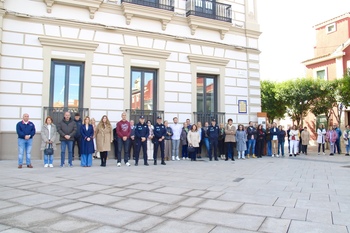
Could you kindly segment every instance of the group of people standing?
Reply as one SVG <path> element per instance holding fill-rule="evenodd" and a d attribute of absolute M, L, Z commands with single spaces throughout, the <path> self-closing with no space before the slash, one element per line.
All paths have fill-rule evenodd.
<path fill-rule="evenodd" d="M 145 117 L 140 115 L 139 122 L 135 125 L 133 120 L 127 121 L 125 111 L 121 115 L 121 119 L 114 129 L 105 114 L 96 126 L 95 119 L 86 116 L 82 122 L 78 113 L 76 113 L 73 120 L 70 112 L 65 112 L 64 117 L 57 125 L 53 124 L 53 120 L 49 115 L 45 120 L 41 133 L 41 149 L 44 153 L 44 167 L 53 167 L 53 153 L 46 149 L 51 147 L 55 151 L 58 137 L 61 143 L 61 158 L 60 167 L 64 167 L 66 150 L 68 149 L 68 166 L 72 167 L 74 158 L 74 147 L 76 143 L 81 167 L 91 167 L 93 156 L 101 158 L 101 167 L 106 167 L 108 153 L 111 149 L 111 143 L 115 144 L 115 158 L 120 168 L 122 160 L 122 151 L 125 165 L 130 166 L 131 151 L 136 166 L 138 166 L 139 156 L 142 148 L 144 165 L 149 166 L 148 161 L 153 159 L 153 164 L 157 166 L 158 148 L 160 149 L 161 164 L 166 165 L 165 160 L 180 160 L 179 152 L 181 147 L 182 159 L 194 161 L 202 156 L 202 145 L 206 148 L 207 156 L 210 161 L 219 159 L 218 153 L 225 160 L 234 160 L 236 152 L 238 159 L 253 158 L 260 158 L 264 155 L 275 157 L 284 156 L 284 143 L 287 136 L 289 156 L 295 156 L 301 152 L 306 154 L 310 138 L 310 134 L 306 127 L 299 129 L 294 125 L 286 131 L 275 123 L 267 125 L 266 129 L 260 124 L 256 127 L 251 121 L 246 128 L 240 123 L 236 129 L 231 118 L 226 124 L 217 125 L 215 119 L 211 119 L 211 125 L 206 121 L 203 128 L 200 122 L 191 125 L 189 118 L 182 124 L 178 123 L 178 118 L 174 116 L 172 125 L 166 121 L 162 122 L 162 117 L 158 116 L 156 124 L 152 125 L 151 121 L 145 122 Z M 321 123 L 317 130 L 318 155 L 321 149 L 325 155 L 325 143 L 330 142 L 330 156 L 337 152 L 341 154 L 340 141 L 342 134 L 346 148 L 346 156 L 350 151 L 350 126 L 347 125 L 343 135 L 336 123 L 327 131 Z M 16 128 L 18 136 L 18 168 L 22 168 L 24 151 L 26 151 L 26 164 L 29 169 L 33 167 L 30 160 L 31 156 L 32 141 L 36 132 L 34 124 L 29 121 L 29 115 L 25 112 L 22 121 L 18 122 Z"/>

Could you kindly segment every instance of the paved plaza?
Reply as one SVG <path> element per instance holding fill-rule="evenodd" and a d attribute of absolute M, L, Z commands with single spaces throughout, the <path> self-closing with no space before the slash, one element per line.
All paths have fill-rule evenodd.
<path fill-rule="evenodd" d="M 117 168 L 115 159 L 109 159 L 105 168 L 99 166 L 99 160 L 94 160 L 92 168 L 78 167 L 79 161 L 74 161 L 75 168 L 59 168 L 59 159 L 54 160 L 55 168 L 44 168 L 42 162 L 38 160 L 33 161 L 34 169 L 26 168 L 18 169 L 16 160 L 0 161 L 0 232 L 110 232 L 116 233 L 120 232 L 203 233 L 207 232 L 216 233 L 282 232 L 297 233 L 350 233 L 350 157 L 342 155 L 332 156 L 312 154 L 295 157 L 251 159 L 231 161 L 209 161 L 205 159 L 201 161 L 168 161 L 166 166 L 152 164 L 148 167 L 141 165 L 128 167 L 124 166 Z"/>

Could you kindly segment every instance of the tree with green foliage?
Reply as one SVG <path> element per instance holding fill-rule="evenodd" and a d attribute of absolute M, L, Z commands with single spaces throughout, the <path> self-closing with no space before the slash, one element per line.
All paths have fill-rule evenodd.
<path fill-rule="evenodd" d="M 267 81 L 261 81 L 261 101 L 262 111 L 267 113 L 267 115 L 269 122 L 273 122 L 274 119 L 278 119 L 283 118 L 285 113 L 286 113 L 286 106 L 284 102 L 280 99 L 278 97 L 276 87 L 276 83 L 274 82 L 269 81 L 265 80 Z"/>
<path fill-rule="evenodd" d="M 318 98 L 319 92 L 319 84 L 316 79 L 308 78 L 299 78 L 295 80 L 290 80 L 280 83 L 276 86 L 277 90 L 277 98 L 284 102 L 287 108 L 287 112 L 294 122 L 295 120 L 298 125 L 302 124 L 302 120 L 308 113 L 313 105 L 315 99 Z"/>
<path fill-rule="evenodd" d="M 323 80 L 318 79 L 319 85 L 319 93 L 318 97 L 314 99 L 313 104 L 313 105 L 310 110 L 315 116 L 321 115 L 324 114 L 326 118 L 327 122 L 327 125 L 329 125 L 329 120 L 332 115 L 333 115 L 338 119 L 340 118 L 337 109 L 338 109 L 339 93 L 340 83 L 342 83 L 338 80 L 329 81 Z"/>

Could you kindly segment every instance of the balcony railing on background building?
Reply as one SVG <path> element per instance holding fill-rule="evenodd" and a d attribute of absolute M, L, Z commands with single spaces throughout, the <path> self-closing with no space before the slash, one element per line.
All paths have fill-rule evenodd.
<path fill-rule="evenodd" d="M 232 22 L 232 14 L 231 5 L 220 3 L 214 1 L 206 0 L 187 0 L 186 5 L 186 16 L 192 15 L 217 20 L 228 22 Z"/>
<path fill-rule="evenodd" d="M 82 120 L 85 116 L 88 116 L 89 114 L 89 109 L 87 108 L 74 108 L 56 107 L 44 107 L 43 110 L 43 120 L 45 120 L 47 116 L 51 116 L 53 119 L 53 123 L 56 124 L 62 120 L 66 111 L 70 112 L 71 114 L 72 119 L 74 119 L 74 114 L 78 112 L 80 115 Z M 101 119 L 99 118 L 95 120 L 98 121 Z M 101 117 L 103 116 L 98 116 Z"/>
<path fill-rule="evenodd" d="M 162 116 L 162 121 L 166 120 L 164 118 L 164 111 L 147 110 L 131 109 L 126 109 L 126 111 L 128 115 L 130 120 L 134 120 L 135 124 L 137 124 L 141 115 L 145 117 L 145 123 L 147 120 L 151 120 L 152 124 L 154 125 L 156 121 L 157 117 L 158 116 Z"/>
<path fill-rule="evenodd" d="M 207 122 L 210 124 L 212 119 L 215 118 L 217 124 L 224 123 L 225 123 L 225 113 L 221 112 L 211 112 L 207 113 L 203 112 L 194 112 L 194 122 L 198 122 L 198 121 L 202 123 L 202 126 L 204 126 L 204 123 Z"/>
<path fill-rule="evenodd" d="M 162 9 L 170 11 L 174 11 L 174 0 L 121 0 L 121 2 L 125 2 L 139 5 L 151 7 L 155 8 Z"/>

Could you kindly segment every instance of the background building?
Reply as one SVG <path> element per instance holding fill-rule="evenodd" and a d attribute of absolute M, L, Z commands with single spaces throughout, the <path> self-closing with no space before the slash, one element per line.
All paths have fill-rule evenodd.
<path fill-rule="evenodd" d="M 171 120 L 175 116 L 179 117 L 181 123 L 188 118 L 193 122 L 198 120 L 204 122 L 215 116 L 220 123 L 231 117 L 235 123 L 247 123 L 251 120 L 257 121 L 257 112 L 261 112 L 258 40 L 260 33 L 257 17 L 256 0 L 228 0 L 224 1 L 206 0 L 132 0 L 114 1 L 92 0 L 0 0 L 0 41 L 1 59 L 0 82 L 0 159 L 17 157 L 17 136 L 14 128 L 24 113 L 29 113 L 31 119 L 35 124 L 39 133 L 44 120 L 47 115 L 53 116 L 55 122 L 62 119 L 64 111 L 80 112 L 83 116 L 88 115 L 98 120 L 106 113 L 113 123 L 119 120 L 121 112 L 127 110 L 130 119 L 137 119 L 141 113 L 151 120 L 157 115 L 163 115 L 164 119 Z M 34 139 L 33 158 L 40 158 L 39 147 L 39 135 Z M 238 108 L 238 101 L 246 103 L 246 107 Z"/>

